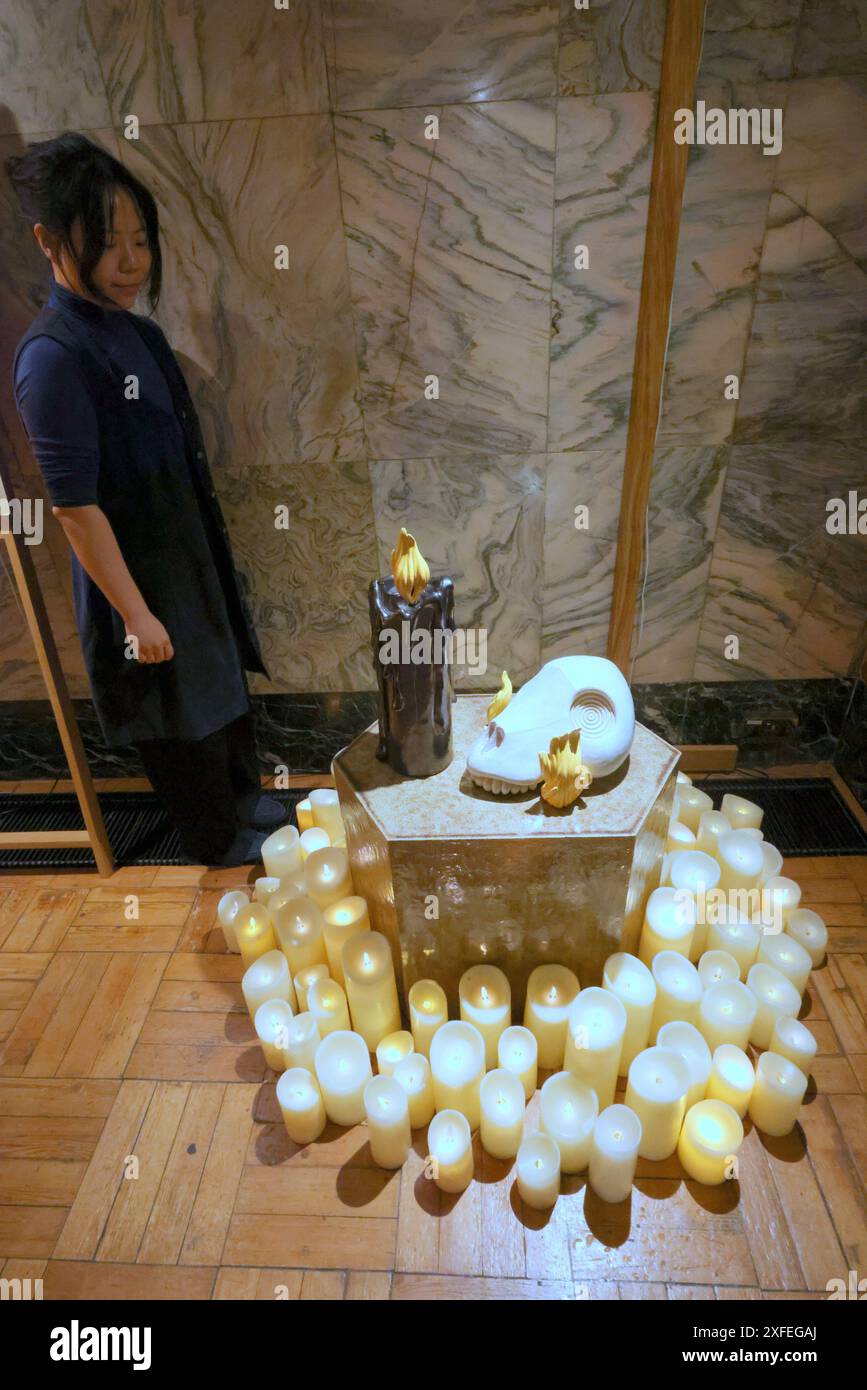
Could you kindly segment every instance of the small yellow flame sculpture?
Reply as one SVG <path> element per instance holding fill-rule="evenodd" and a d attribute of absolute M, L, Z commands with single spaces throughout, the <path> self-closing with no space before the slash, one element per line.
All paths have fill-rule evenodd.
<path fill-rule="evenodd" d="M 551 739 L 548 753 L 538 754 L 544 781 L 540 789 L 542 797 L 553 806 L 562 808 L 572 803 L 592 783 L 592 776 L 588 768 L 581 763 L 580 752 L 581 730 L 573 730 L 568 733 Z"/>
<path fill-rule="evenodd" d="M 402 527 L 396 546 L 391 555 L 391 570 L 395 585 L 401 597 L 409 603 L 415 603 L 430 579 L 430 570 L 419 549 L 413 536 Z"/>
<path fill-rule="evenodd" d="M 487 709 L 486 717 L 488 722 L 495 718 L 509 703 L 512 697 L 513 691 L 511 682 L 507 672 L 503 670 L 501 678 L 501 685 Z"/>

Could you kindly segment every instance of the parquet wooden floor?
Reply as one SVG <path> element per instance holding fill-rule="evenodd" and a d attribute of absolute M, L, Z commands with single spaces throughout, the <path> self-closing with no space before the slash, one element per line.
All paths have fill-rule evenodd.
<path fill-rule="evenodd" d="M 786 1140 L 764 1139 L 748 1124 L 739 1183 L 708 1190 L 684 1179 L 677 1160 L 641 1164 L 630 1207 L 608 1208 L 588 1191 L 584 1177 L 564 1179 L 564 1193 L 550 1216 L 521 1210 L 509 1168 L 476 1149 L 477 1181 L 458 1199 L 445 1196 L 423 1176 L 424 1132 L 403 1171 L 388 1174 L 372 1165 L 364 1130 L 328 1128 L 318 1144 L 298 1149 L 285 1135 L 268 1073 L 241 998 L 239 957 L 226 954 L 214 914 L 221 892 L 254 876 L 244 869 L 214 873 L 185 868 L 119 870 L 110 881 L 74 874 L 5 877 L 0 883 L 0 1277 L 42 1278 L 45 1298 L 248 1299 L 465 1299 L 504 1298 L 741 1299 L 826 1297 L 827 1280 L 867 1269 L 867 1098 L 867 858 L 790 860 L 785 867 L 830 926 L 831 948 L 827 964 L 813 975 L 803 1016 L 818 1037 L 819 1051 L 800 1125 Z"/>

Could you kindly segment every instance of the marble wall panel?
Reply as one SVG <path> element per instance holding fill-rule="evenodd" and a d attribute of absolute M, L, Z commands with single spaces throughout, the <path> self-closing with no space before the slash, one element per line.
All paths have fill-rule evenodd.
<path fill-rule="evenodd" d="M 88 130 L 109 125 L 111 118 L 97 52 L 89 26 L 85 0 L 64 0 L 60 5 L 49 0 L 5 0 L 0 15 L 0 135 L 59 132 L 67 128 Z"/>
<path fill-rule="evenodd" d="M 601 656 L 606 654 L 623 470 L 623 451 L 619 449 L 566 452 L 548 455 L 546 473 L 543 612 L 542 617 L 542 660 L 546 661 L 580 651 Z M 588 508 L 586 516 L 575 508 Z"/>
<path fill-rule="evenodd" d="M 573 0 L 560 0 L 559 59 L 559 90 L 561 96 L 571 96 L 658 89 L 666 13 L 666 0 L 596 0 L 585 8 L 578 9 Z"/>
<path fill-rule="evenodd" d="M 794 62 L 796 76 L 827 74 L 856 74 L 867 75 L 867 8 L 863 0 L 802 0 L 800 24 Z"/>

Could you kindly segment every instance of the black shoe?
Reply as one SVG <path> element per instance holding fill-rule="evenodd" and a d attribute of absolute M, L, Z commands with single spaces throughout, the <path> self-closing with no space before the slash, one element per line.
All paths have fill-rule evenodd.
<path fill-rule="evenodd" d="M 255 864 L 261 862 L 261 849 L 267 834 L 245 826 L 235 837 L 229 849 L 214 867 L 236 867 L 246 864 Z"/>
<path fill-rule="evenodd" d="M 260 830 L 271 832 L 291 822 L 291 812 L 278 799 L 263 793 L 258 795 L 254 794 L 239 799 L 238 808 L 239 818 L 246 824 Z"/>

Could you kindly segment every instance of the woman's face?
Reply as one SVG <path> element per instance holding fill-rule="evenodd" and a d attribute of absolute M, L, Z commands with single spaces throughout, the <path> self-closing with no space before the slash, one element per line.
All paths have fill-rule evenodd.
<path fill-rule="evenodd" d="M 124 188 L 117 188 L 112 200 L 112 225 L 107 237 L 105 251 L 92 272 L 93 285 L 119 309 L 130 310 L 151 269 L 151 255 L 144 226 L 137 207 Z M 63 274 L 56 276 L 70 289 L 88 299 L 94 298 L 81 284 L 75 262 L 61 252 L 55 265 Z M 81 223 L 76 219 L 69 230 L 76 256 L 80 257 L 83 246 Z"/>

